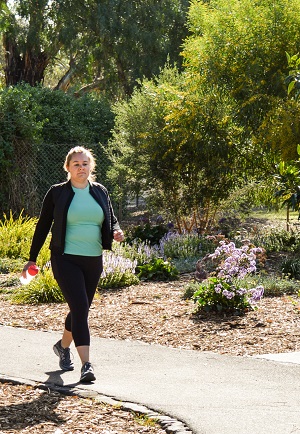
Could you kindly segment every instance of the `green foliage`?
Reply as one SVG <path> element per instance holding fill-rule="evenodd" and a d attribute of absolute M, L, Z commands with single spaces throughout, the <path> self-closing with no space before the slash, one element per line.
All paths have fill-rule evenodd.
<path fill-rule="evenodd" d="M 119 0 L 88 1 L 54 2 L 40 1 L 38 5 L 32 0 L 23 1 L 17 0 L 13 2 L 2 2 L 0 14 L 0 30 L 4 35 L 4 44 L 8 67 L 6 78 L 6 85 L 14 85 L 24 80 L 33 86 L 44 81 L 44 75 L 50 84 L 49 76 L 55 67 L 60 71 L 59 88 L 75 92 L 80 95 L 92 88 L 99 89 L 113 97 L 119 97 L 130 93 L 138 78 L 145 76 L 149 77 L 157 73 L 169 56 L 171 61 L 180 63 L 181 59 L 179 55 L 182 41 L 188 32 L 185 26 L 186 13 L 189 5 L 188 0 L 145 0 L 138 2 L 126 2 Z"/>
<path fill-rule="evenodd" d="M 161 253 L 165 258 L 176 259 L 184 259 L 193 258 L 198 256 L 204 256 L 208 253 L 214 251 L 216 241 L 213 237 L 209 237 L 204 235 L 200 235 L 195 233 L 185 234 L 171 233 L 171 232 L 161 239 L 160 246 Z"/>
<path fill-rule="evenodd" d="M 279 173 L 275 175 L 277 182 L 278 189 L 274 195 L 278 197 L 282 200 L 282 207 L 287 207 L 287 209 L 292 209 L 292 211 L 299 210 L 300 198 L 300 171 L 298 166 L 299 161 L 292 164 L 287 164 L 281 160 L 277 167 Z"/>
<path fill-rule="evenodd" d="M 13 293 L 11 297 L 11 301 L 16 304 L 27 304 L 50 303 L 60 303 L 65 301 L 65 300 L 51 270 L 42 270 L 29 284 L 19 287 L 17 291 Z"/>
<path fill-rule="evenodd" d="M 288 94 L 289 96 L 292 92 L 294 95 L 294 97 L 296 101 L 298 100 L 300 93 L 300 58 L 298 53 L 295 55 L 291 56 L 287 53 L 286 52 L 287 56 L 288 65 L 290 69 L 288 77 L 286 77 L 286 83 L 288 86 Z"/>
<path fill-rule="evenodd" d="M 193 68 L 200 68 L 200 73 L 212 82 L 222 82 L 240 98 L 244 99 L 255 94 L 273 94 L 284 96 L 286 92 L 283 78 L 285 74 L 283 69 L 286 62 L 286 52 L 297 52 L 299 47 L 299 18 L 300 6 L 298 0 L 283 0 L 275 3 L 269 0 L 257 3 L 246 0 L 241 1 L 217 0 L 210 2 L 201 2 L 193 0 L 189 11 L 188 20 L 189 28 L 192 34 L 185 43 L 185 56 Z"/>
<path fill-rule="evenodd" d="M 10 294 L 11 293 L 14 291 L 14 287 L 16 287 L 20 285 L 20 283 L 19 276 L 13 273 L 10 273 L 9 275 L 8 273 L 5 279 L 1 280 L 0 285 L 0 293 Z"/>
<path fill-rule="evenodd" d="M 257 146 L 264 144 L 270 149 L 271 153 L 275 152 L 277 156 L 274 160 L 278 162 L 278 158 L 290 164 L 299 157 L 297 150 L 297 144 L 300 143 L 300 127 L 297 120 L 299 119 L 300 113 L 300 107 L 297 101 L 284 98 L 285 99 L 280 100 L 266 113 L 264 118 L 260 125 L 259 129 L 256 136 L 255 142 Z M 272 164 L 273 167 L 274 162 L 273 160 Z M 272 168 L 268 169 L 272 171 Z"/>
<path fill-rule="evenodd" d="M 182 295 L 182 298 L 185 300 L 189 300 L 193 298 L 194 294 L 198 291 L 199 287 L 199 283 L 194 281 L 191 281 L 185 286 L 184 291 Z"/>
<path fill-rule="evenodd" d="M 50 89 L 25 85 L 19 85 L 12 88 L 5 88 L 0 93 L 0 211 L 7 212 L 12 207 L 16 213 L 24 209 L 26 214 L 34 215 L 34 210 L 40 207 L 41 200 L 51 184 L 65 180 L 65 174 L 62 167 L 65 156 L 71 146 L 84 143 L 86 145 L 100 143 L 105 146 L 109 138 L 114 118 L 108 101 L 102 96 L 87 95 L 79 99 L 59 91 L 54 92 Z M 96 153 L 97 158 L 106 159 L 103 149 L 99 146 Z M 58 144 L 62 144 L 61 147 L 56 146 L 56 152 L 49 151 L 49 146 Z M 105 181 L 105 173 L 102 173 L 102 180 Z"/>
<path fill-rule="evenodd" d="M 181 258 L 170 259 L 170 261 L 173 265 L 178 271 L 179 274 L 187 273 L 191 273 L 195 271 L 196 264 L 199 258 L 198 255 L 197 257 L 193 257 Z"/>
<path fill-rule="evenodd" d="M 4 214 L 3 218 L 0 222 L 0 257 L 3 258 L 17 259 L 20 258 L 24 259 L 28 258 L 30 245 L 36 223 L 36 219 L 25 217 L 21 214 L 15 218 L 11 211 L 9 216 Z"/>
<path fill-rule="evenodd" d="M 114 253 L 123 257 L 129 259 L 133 262 L 136 262 L 137 265 L 142 265 L 152 259 L 159 257 L 159 251 L 153 246 L 151 246 L 149 242 L 145 241 L 144 242 L 137 239 L 134 239 L 130 244 L 126 242 L 120 243 L 118 245 L 114 245 Z"/>
<path fill-rule="evenodd" d="M 288 231 L 281 226 L 283 225 L 275 225 L 271 227 L 264 227 L 259 230 L 255 234 L 253 238 L 253 244 L 259 245 L 265 249 L 267 253 L 284 251 L 282 252 L 295 252 L 295 253 L 300 251 L 300 233 L 296 230 L 292 230 Z"/>
<path fill-rule="evenodd" d="M 148 281 L 163 281 L 174 280 L 178 279 L 178 271 L 170 262 L 165 260 L 161 258 L 152 259 L 152 260 L 146 264 L 137 266 L 138 272 L 138 276 L 141 280 Z"/>
<path fill-rule="evenodd" d="M 0 222 L 0 258 L 8 260 L 4 258 L 9 258 L 11 260 L 21 260 L 25 261 L 28 260 L 30 247 L 32 238 L 37 220 L 36 218 L 25 217 L 21 214 L 15 218 L 11 211 L 9 217 L 5 214 Z M 48 239 L 41 250 L 38 261 L 38 265 L 42 266 L 48 262 L 50 258 L 49 247 L 49 239 Z M 11 261 L 12 266 L 15 262 Z"/>
<path fill-rule="evenodd" d="M 116 269 L 112 272 L 106 274 L 105 277 L 101 277 L 98 286 L 99 289 L 112 289 L 126 287 L 133 285 L 135 285 L 139 283 L 139 278 L 129 270 L 125 270 L 124 272 L 120 272 L 120 271 Z"/>
<path fill-rule="evenodd" d="M 16 272 L 23 268 L 24 264 L 24 259 L 18 258 L 20 259 L 4 258 L 6 257 L 2 258 L 0 256 L 0 273 L 6 274 Z"/>
<path fill-rule="evenodd" d="M 209 277 L 205 283 L 198 284 L 198 289 L 194 292 L 193 297 L 199 311 L 203 309 L 205 312 L 213 311 L 218 313 L 225 312 L 241 314 L 252 307 L 249 301 L 245 294 L 239 294 L 232 284 L 225 281 L 226 280 L 215 277 Z M 234 293 L 233 297 L 229 298 L 225 296 L 225 293 Z M 220 287 L 220 291 L 216 291 L 216 287 Z M 190 291 L 188 288 L 186 294 Z"/>
<path fill-rule="evenodd" d="M 152 245 L 158 244 L 162 237 L 168 232 L 168 228 L 163 224 L 153 225 L 150 223 L 146 223 L 126 229 L 126 242 L 131 243 L 133 240 L 138 239 L 142 241 L 148 241 Z"/>
<path fill-rule="evenodd" d="M 285 116 L 281 105 L 285 105 L 286 95 L 286 52 L 299 53 L 300 29 L 299 23 L 300 5 L 297 0 L 284 0 L 277 2 L 267 0 L 262 2 L 219 0 L 205 2 L 193 0 L 189 9 L 188 23 L 191 34 L 184 43 L 183 55 L 195 86 L 195 77 L 199 76 L 198 85 L 206 88 L 218 84 L 225 94 L 229 94 L 237 101 L 235 119 L 242 126 L 245 139 L 248 143 L 248 163 L 252 162 L 249 168 L 252 172 L 261 172 L 261 177 L 265 177 L 272 165 L 272 152 L 285 153 L 285 159 L 292 160 L 294 153 L 293 145 L 300 142 L 291 140 L 299 135 L 296 117 L 294 123 Z"/>
<path fill-rule="evenodd" d="M 291 279 L 293 279 L 300 280 L 300 259 L 298 258 L 285 258 L 282 263 L 281 266 L 281 270 L 283 274 L 284 275 Z"/>
<path fill-rule="evenodd" d="M 294 295 L 300 294 L 300 282 L 296 280 L 290 279 L 286 276 L 282 277 L 278 275 L 278 273 L 261 273 L 251 277 L 251 283 L 254 287 L 254 285 L 263 285 L 264 289 L 264 297 L 279 297 L 287 294 Z"/>
<path fill-rule="evenodd" d="M 120 253 L 123 249 L 118 249 L 118 251 L 103 251 L 103 271 L 100 278 L 98 286 L 100 288 L 118 288 L 133 285 L 139 283 L 139 278 L 135 274 L 136 265 L 136 261 L 128 258 Z"/>
<path fill-rule="evenodd" d="M 98 142 L 106 143 L 110 135 L 110 130 L 113 124 L 113 117 L 108 100 L 104 97 L 90 94 L 77 98 L 63 92 L 40 87 L 32 87 L 28 85 L 20 84 L 13 87 L 3 89 L 0 94 L 0 110 L 1 142 L 11 142 L 24 140 L 28 146 L 38 143 L 53 143 L 85 144 Z"/>

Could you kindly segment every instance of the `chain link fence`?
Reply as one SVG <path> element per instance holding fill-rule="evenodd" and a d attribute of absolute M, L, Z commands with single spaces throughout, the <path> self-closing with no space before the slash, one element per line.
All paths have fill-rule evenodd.
<path fill-rule="evenodd" d="M 7 178 L 8 186 L 8 204 L 4 207 L 18 213 L 22 211 L 25 215 L 34 216 L 38 216 L 44 196 L 51 185 L 66 181 L 67 175 L 63 167 L 66 155 L 75 144 L 43 144 L 28 148 L 25 143 L 23 147 L 19 143 L 18 151 L 14 153 L 13 169 L 9 171 Z M 122 221 L 124 213 L 126 213 L 126 205 L 117 203 L 114 199 L 114 188 L 107 177 L 107 173 L 111 163 L 105 155 L 99 144 L 96 144 L 87 146 L 92 152 L 96 160 L 96 180 L 104 185 L 108 190 L 112 199 L 115 212 L 118 217 L 119 221 Z"/>

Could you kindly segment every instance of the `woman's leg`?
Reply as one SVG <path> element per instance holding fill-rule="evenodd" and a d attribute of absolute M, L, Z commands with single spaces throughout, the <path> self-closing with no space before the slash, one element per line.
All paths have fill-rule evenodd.
<path fill-rule="evenodd" d="M 63 293 L 70 308 L 70 312 L 67 317 L 65 323 L 65 330 L 62 339 L 62 347 L 67 348 L 71 343 L 73 338 L 80 357 L 83 363 L 89 361 L 89 354 L 90 336 L 88 324 L 88 312 L 93 299 L 102 270 L 102 257 L 83 257 L 71 255 L 63 255 L 59 256 L 53 255 L 52 260 L 52 266 L 54 275 Z"/>
<path fill-rule="evenodd" d="M 69 348 L 73 340 L 72 332 L 68 331 L 65 327 L 61 341 L 61 344 L 63 348 Z"/>

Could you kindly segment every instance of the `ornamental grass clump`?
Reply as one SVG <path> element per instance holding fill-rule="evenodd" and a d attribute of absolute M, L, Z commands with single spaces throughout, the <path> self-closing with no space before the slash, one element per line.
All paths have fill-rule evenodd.
<path fill-rule="evenodd" d="M 262 254 L 262 249 L 245 244 L 238 249 L 233 242 L 226 243 L 225 241 L 221 241 L 214 253 L 207 255 L 209 259 L 216 264 L 215 271 L 208 276 L 199 286 L 194 292 L 192 297 L 198 306 L 198 310 L 221 312 L 227 312 L 241 314 L 250 309 L 255 309 L 257 304 L 261 299 L 265 290 L 262 285 L 254 286 L 248 285 L 246 278 L 256 272 L 256 268 L 257 257 Z"/>

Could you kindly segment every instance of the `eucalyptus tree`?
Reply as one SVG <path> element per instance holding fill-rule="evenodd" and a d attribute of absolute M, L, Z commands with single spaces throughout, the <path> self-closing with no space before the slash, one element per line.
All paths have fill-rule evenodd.
<path fill-rule="evenodd" d="M 18 0 L 13 2 L 9 0 L 0 0 L 1 11 L 0 30 L 2 35 L 5 54 L 5 78 L 7 86 L 25 82 L 33 86 L 42 82 L 54 63 L 63 59 L 65 65 L 55 89 L 67 90 L 72 84 L 79 95 L 93 88 L 129 94 L 139 78 L 157 73 L 169 57 L 170 61 L 180 63 L 179 55 L 181 43 L 187 32 L 185 23 L 189 0 L 163 0 L 159 2 L 152 0 L 125 2 L 121 0 L 87 0 L 83 2 L 78 0 Z"/>

